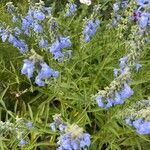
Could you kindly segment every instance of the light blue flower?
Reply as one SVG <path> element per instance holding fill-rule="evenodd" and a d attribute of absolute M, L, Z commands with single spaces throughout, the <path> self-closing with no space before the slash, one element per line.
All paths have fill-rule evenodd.
<path fill-rule="evenodd" d="M 35 67 L 34 65 L 30 60 L 26 59 L 24 60 L 24 64 L 22 68 L 21 73 L 24 74 L 29 78 L 30 78 L 34 75 L 33 74 Z"/>
<path fill-rule="evenodd" d="M 40 21 L 43 21 L 45 18 L 45 14 L 39 10 L 34 11 L 34 15 L 33 13 L 34 18 Z"/>
<path fill-rule="evenodd" d="M 77 5 L 73 3 L 71 3 L 68 10 L 67 9 L 66 16 L 69 17 L 78 9 L 76 9 Z"/>
<path fill-rule="evenodd" d="M 23 146 L 27 144 L 27 142 L 23 139 L 21 139 L 19 143 L 21 147 L 22 146 Z"/>
<path fill-rule="evenodd" d="M 43 32 L 42 31 L 42 26 L 39 24 L 37 23 L 39 22 L 35 22 L 32 24 L 34 32 L 39 33 Z"/>
<path fill-rule="evenodd" d="M 45 48 L 48 44 L 48 41 L 43 39 L 44 38 L 42 38 L 39 43 L 39 45 L 41 48 Z"/>
<path fill-rule="evenodd" d="M 140 19 L 139 18 L 139 23 L 141 28 L 146 28 L 148 24 L 149 18 L 147 13 L 142 13 Z"/>

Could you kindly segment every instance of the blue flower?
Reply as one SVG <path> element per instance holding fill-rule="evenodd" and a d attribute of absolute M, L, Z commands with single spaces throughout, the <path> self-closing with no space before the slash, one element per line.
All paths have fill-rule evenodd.
<path fill-rule="evenodd" d="M 150 13 L 142 13 L 140 19 L 139 18 L 139 23 L 141 28 L 146 28 L 148 24 L 149 18 Z"/>
<path fill-rule="evenodd" d="M 83 148 L 87 146 L 88 147 L 89 147 L 91 143 L 90 136 L 88 133 L 84 133 L 80 138 L 80 148 Z"/>
<path fill-rule="evenodd" d="M 142 6 L 149 5 L 150 5 L 150 0 L 136 0 L 138 5 Z"/>
<path fill-rule="evenodd" d="M 45 63 L 41 63 L 40 66 L 41 64 L 41 69 L 37 76 L 35 80 L 35 83 L 39 85 L 40 86 L 44 86 L 45 84 L 43 80 L 43 79 L 47 79 L 51 77 L 57 78 L 59 74 L 58 71 L 56 71 L 52 69 Z"/>
<path fill-rule="evenodd" d="M 66 125 L 64 124 L 60 124 L 59 127 L 59 129 L 61 132 L 65 130 L 66 129 Z"/>
<path fill-rule="evenodd" d="M 22 29 L 26 31 L 27 30 L 28 30 L 31 24 L 27 19 L 22 19 Z"/>
<path fill-rule="evenodd" d="M 16 16 L 14 15 L 13 14 L 12 21 L 14 24 L 17 20 Z"/>
<path fill-rule="evenodd" d="M 76 11 L 76 9 L 77 5 L 73 3 L 71 3 L 68 10 L 67 9 L 66 16 L 69 17 Z"/>
<path fill-rule="evenodd" d="M 38 33 L 42 32 L 42 27 L 39 23 L 38 25 L 38 22 L 35 22 L 32 24 L 34 32 Z"/>
<path fill-rule="evenodd" d="M 35 18 L 40 21 L 42 21 L 46 18 L 45 17 L 44 13 L 39 10 L 35 10 L 37 11 L 34 11 L 34 16 L 33 14 L 34 18 Z"/>
<path fill-rule="evenodd" d="M 8 36 L 9 36 L 7 32 L 5 30 L 2 34 L 2 38 L 1 36 L 3 42 L 5 42 L 6 41 Z"/>
<path fill-rule="evenodd" d="M 52 130 L 52 131 L 56 132 L 56 123 L 54 122 L 50 124 L 50 126 Z"/>
<path fill-rule="evenodd" d="M 49 15 L 51 15 L 51 7 L 46 7 L 44 8 L 45 10 L 48 14 Z"/>
<path fill-rule="evenodd" d="M 119 59 L 120 63 L 120 67 L 122 68 L 126 67 L 126 64 L 128 57 L 124 56 L 126 57 L 123 57 Z"/>
<path fill-rule="evenodd" d="M 43 39 L 44 38 L 42 38 L 39 43 L 39 45 L 41 48 L 45 48 L 48 44 L 48 41 Z"/>
<path fill-rule="evenodd" d="M 16 35 L 20 35 L 21 34 L 21 30 L 17 27 L 16 28 L 15 26 L 14 31 Z"/>
<path fill-rule="evenodd" d="M 122 104 L 124 102 L 121 96 L 118 92 L 115 92 L 115 96 L 114 103 L 117 104 Z"/>
<path fill-rule="evenodd" d="M 43 82 L 42 79 L 40 75 L 38 75 L 37 77 L 36 75 L 35 82 L 37 85 L 42 87 L 45 86 L 44 80 Z"/>
<path fill-rule="evenodd" d="M 113 6 L 114 13 L 115 11 L 116 13 L 119 9 L 119 4 L 118 3 L 114 3 Z"/>
<path fill-rule="evenodd" d="M 8 40 L 11 44 L 12 44 L 18 40 L 11 34 L 10 33 Z"/>
<path fill-rule="evenodd" d="M 100 22 L 97 18 L 96 20 L 89 20 L 86 25 L 83 31 L 84 39 L 85 42 L 89 42 L 91 37 L 95 34 L 97 29 L 100 24 Z"/>
<path fill-rule="evenodd" d="M 137 63 L 136 62 L 135 67 L 138 72 L 139 70 L 142 66 L 141 64 Z"/>
<path fill-rule="evenodd" d="M 34 68 L 35 68 L 34 65 L 30 60 L 26 59 L 24 61 L 23 69 L 22 67 L 21 73 L 27 75 L 28 78 L 31 78 L 33 76 Z"/>
<path fill-rule="evenodd" d="M 97 96 L 96 99 L 96 101 L 99 107 L 105 107 L 103 101 L 102 100 L 102 96 Z"/>
<path fill-rule="evenodd" d="M 26 123 L 27 128 L 30 129 L 34 126 L 33 125 L 32 122 L 27 122 L 29 123 Z"/>
<path fill-rule="evenodd" d="M 21 147 L 22 146 L 23 146 L 27 144 L 27 142 L 23 139 L 21 139 L 19 143 Z"/>
<path fill-rule="evenodd" d="M 62 49 L 66 47 L 70 47 L 72 44 L 69 38 L 70 37 L 60 37 L 59 39 L 60 45 Z"/>

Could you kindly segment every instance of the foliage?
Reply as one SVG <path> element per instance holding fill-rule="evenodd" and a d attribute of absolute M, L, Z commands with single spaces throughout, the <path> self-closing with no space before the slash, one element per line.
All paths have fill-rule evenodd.
<path fill-rule="evenodd" d="M 47 5 L 51 4 L 53 10 L 53 14 L 57 19 L 59 26 L 59 32 L 70 37 L 73 44 L 71 48 L 73 49 L 73 57 L 63 62 L 58 62 L 52 58 L 48 51 L 37 51 L 43 56 L 45 61 L 59 71 L 59 77 L 56 82 L 52 80 L 48 80 L 46 86 L 40 87 L 35 84 L 33 79 L 29 79 L 24 75 L 21 74 L 22 62 L 27 56 L 19 53 L 17 49 L 7 42 L 3 43 L 1 40 L 0 42 L 0 115 L 1 121 L 5 122 L 9 121 L 15 124 L 16 117 L 31 121 L 33 124 L 33 129 L 24 135 L 28 142 L 25 146 L 19 147 L 19 141 L 11 134 L 5 134 L 5 137 L 1 132 L 0 141 L 0 149 L 2 150 L 13 149 L 11 150 L 22 149 L 26 150 L 35 149 L 39 149 L 41 150 L 48 149 L 52 150 L 58 147 L 57 142 L 58 132 L 53 132 L 49 125 L 53 120 L 52 116 L 56 114 L 61 114 L 63 120 L 69 124 L 76 124 L 81 127 L 91 135 L 91 145 L 88 149 L 95 150 L 132 150 L 140 149 L 138 150 L 146 150 L 150 148 L 149 140 L 150 142 L 149 136 L 139 135 L 129 126 L 127 126 L 120 116 L 120 113 L 125 113 L 119 110 L 124 110 L 141 99 L 149 97 L 150 85 L 150 74 L 149 65 L 150 54 L 149 44 L 145 42 L 143 50 L 140 56 L 140 62 L 142 66 L 138 72 L 134 71 L 131 73 L 132 79 L 131 86 L 134 91 L 134 95 L 126 100 L 124 104 L 112 107 L 108 110 L 98 107 L 93 96 L 97 93 L 99 89 L 103 89 L 111 83 L 114 79 L 113 70 L 119 66 L 118 60 L 126 54 L 127 44 L 126 35 L 131 31 L 125 31 L 125 34 L 120 39 L 120 29 L 111 27 L 111 17 L 113 1 L 101 1 L 100 13 L 98 11 L 98 17 L 101 21 L 100 27 L 97 29 L 96 33 L 88 43 L 81 42 L 82 32 L 84 25 L 85 17 L 90 18 L 94 4 L 98 4 L 98 0 L 94 2 L 92 6 L 88 6 L 77 3 L 78 10 L 69 18 L 64 17 L 65 5 L 63 2 L 58 8 L 58 3 L 53 3 L 47 0 Z M 6 11 L 5 2 L 0 5 L 0 12 L 1 14 L 0 21 L 4 22 L 11 27 L 14 27 L 11 21 L 11 16 Z M 23 6 L 16 0 L 16 5 L 24 15 L 28 7 L 26 2 Z M 29 40 L 27 37 L 22 37 L 28 41 L 29 46 L 36 41 L 34 38 Z M 128 27 L 133 26 L 130 23 Z"/>

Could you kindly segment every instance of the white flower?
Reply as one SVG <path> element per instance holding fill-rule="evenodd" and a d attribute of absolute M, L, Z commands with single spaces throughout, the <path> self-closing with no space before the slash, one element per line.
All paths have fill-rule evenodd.
<path fill-rule="evenodd" d="M 80 0 L 80 2 L 89 6 L 90 4 L 91 6 L 91 0 Z"/>

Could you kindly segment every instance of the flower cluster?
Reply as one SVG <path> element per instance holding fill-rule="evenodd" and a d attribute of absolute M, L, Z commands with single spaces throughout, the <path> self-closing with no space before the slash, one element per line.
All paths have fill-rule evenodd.
<path fill-rule="evenodd" d="M 17 138 L 18 141 L 19 139 L 19 145 L 22 146 L 26 145 L 27 143 L 27 142 L 24 138 L 24 136 L 28 131 L 32 129 L 33 125 L 32 127 L 32 122 L 28 121 L 25 121 L 24 119 L 16 117 L 16 119 L 14 123 L 12 123 L 8 121 L 4 122 L 0 121 L 0 130 L 1 136 L 4 136 L 8 134 L 9 133 L 10 133 L 16 136 Z"/>
<path fill-rule="evenodd" d="M 43 80 L 49 79 L 50 77 L 57 78 L 59 74 L 59 72 L 54 70 L 48 66 L 45 62 L 43 62 L 41 57 L 37 54 L 35 54 L 31 57 L 29 58 L 31 59 L 26 59 L 24 60 L 24 64 L 22 68 L 21 73 L 26 75 L 29 78 L 31 78 L 33 75 L 35 69 L 35 65 L 37 62 L 40 66 L 40 70 L 38 74 L 35 79 L 35 83 L 40 86 L 44 86 L 45 84 L 45 82 Z"/>
<path fill-rule="evenodd" d="M 9 28 L 5 28 L 5 26 L 2 22 L 0 25 L 0 35 L 3 42 L 7 42 L 6 41 L 8 38 L 8 42 L 14 46 L 16 48 L 18 48 L 21 53 L 23 53 L 27 51 L 28 50 L 28 46 L 25 42 L 24 40 L 20 39 L 19 38 L 20 33 L 21 35 L 21 30 L 17 27 L 16 27 L 13 29 Z"/>
<path fill-rule="evenodd" d="M 84 40 L 85 42 L 89 42 L 93 36 L 96 32 L 98 27 L 99 27 L 100 23 L 99 19 L 90 19 L 92 20 L 88 20 L 88 22 L 87 22 L 85 27 L 84 28 L 83 32 Z"/>
<path fill-rule="evenodd" d="M 136 11 L 135 11 L 131 17 L 132 20 L 136 22 L 137 20 L 139 22 L 139 26 L 143 29 L 145 29 L 148 25 L 150 21 L 150 11 L 149 13 L 147 8 L 150 6 L 150 1 L 148 0 L 137 0 L 137 3 L 138 7 Z"/>
<path fill-rule="evenodd" d="M 35 3 L 37 4 L 32 6 L 30 3 L 30 6 L 26 16 L 23 18 L 22 19 L 22 29 L 23 29 L 25 34 L 28 35 L 30 35 L 30 29 L 34 29 L 32 30 L 36 33 L 41 33 L 43 31 L 42 26 L 43 25 L 41 23 L 45 20 L 47 15 L 50 16 L 51 14 L 51 9 L 50 7 L 46 7 L 44 6 L 44 2 L 42 1 L 39 2 L 41 3 Z"/>
<path fill-rule="evenodd" d="M 139 101 L 134 104 L 128 108 L 124 110 L 125 114 L 123 116 L 125 119 L 126 124 L 130 125 L 128 126 L 132 126 L 137 130 L 135 131 L 139 134 L 150 134 L 150 118 L 149 116 L 150 112 L 149 107 L 150 109 L 150 100 L 143 100 Z"/>
<path fill-rule="evenodd" d="M 60 146 L 56 149 L 59 150 L 78 150 L 83 149 L 89 147 L 91 143 L 90 136 L 88 133 L 84 133 L 82 127 L 81 129 L 78 125 L 74 124 L 70 125 L 71 124 L 64 123 L 60 116 L 61 115 L 54 115 L 54 122 L 50 124 L 51 127 L 53 131 L 56 131 L 56 129 L 59 129 L 60 133 L 60 136 L 58 138 L 58 143 Z"/>
<path fill-rule="evenodd" d="M 77 10 L 77 5 L 74 3 L 72 3 L 68 5 L 67 11 L 65 15 L 65 16 L 69 17 L 73 15 L 72 14 Z"/>
<path fill-rule="evenodd" d="M 64 55 L 62 51 L 63 49 L 71 46 L 72 44 L 69 38 L 70 37 L 58 37 L 55 41 L 51 46 L 49 49 L 49 50 L 53 55 L 55 60 L 62 61 L 63 61 Z M 69 51 L 70 53 L 70 50 Z"/>
<path fill-rule="evenodd" d="M 114 13 L 113 16 L 112 25 L 113 27 L 118 25 L 118 23 L 121 17 L 120 12 L 121 9 L 123 9 L 127 8 L 128 4 L 128 0 L 121 0 L 121 2 L 117 2 L 113 4 L 113 9 Z"/>

